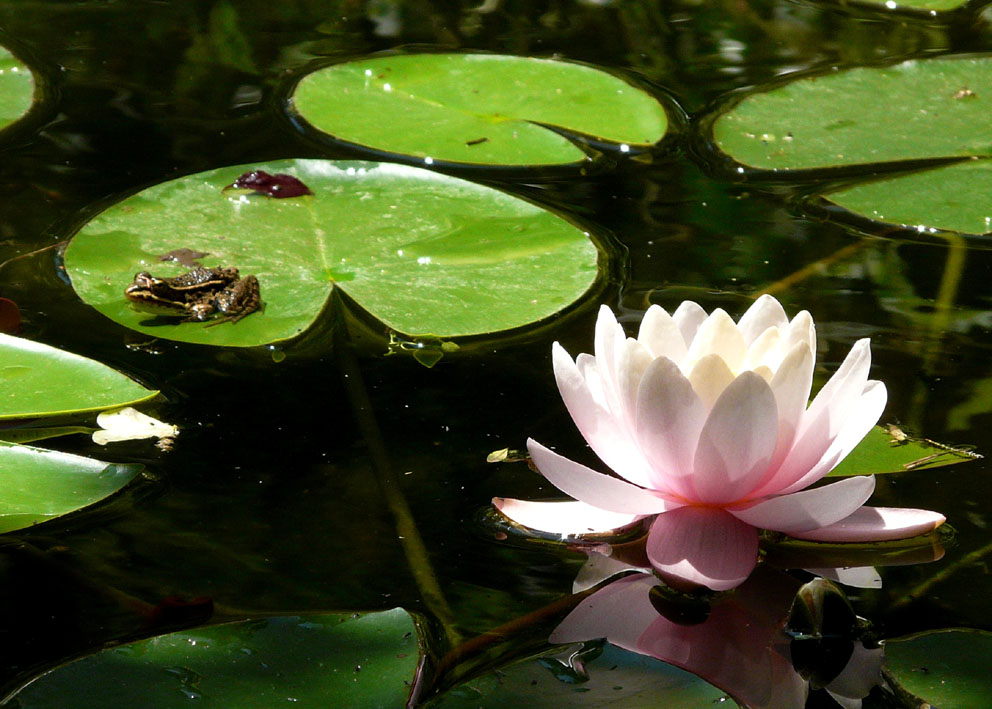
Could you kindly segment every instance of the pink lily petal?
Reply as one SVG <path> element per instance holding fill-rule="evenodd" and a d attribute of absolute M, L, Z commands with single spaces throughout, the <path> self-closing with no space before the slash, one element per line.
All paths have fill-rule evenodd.
<path fill-rule="evenodd" d="M 750 345 L 769 328 L 785 328 L 788 324 L 788 318 L 783 308 L 777 299 L 770 295 L 764 294 L 757 299 L 739 319 L 738 326 L 746 342 Z"/>
<path fill-rule="evenodd" d="M 650 589 L 660 583 L 653 576 L 640 574 L 615 581 L 582 601 L 551 633 L 548 641 L 557 645 L 605 637 L 621 648 L 636 651 L 637 638 L 658 618 L 658 613 L 647 599 Z"/>
<path fill-rule="evenodd" d="M 646 312 L 640 326 L 637 339 L 649 349 L 654 357 L 667 357 L 675 362 L 679 362 L 685 357 L 687 350 L 684 340 L 676 322 L 664 309 L 657 305 L 652 305 Z"/>
<path fill-rule="evenodd" d="M 824 528 L 848 517 L 864 504 L 874 491 L 875 481 L 873 476 L 850 477 L 829 485 L 790 494 L 772 497 L 742 509 L 727 509 L 733 516 L 755 527 L 782 532 L 795 536 Z"/>
<path fill-rule="evenodd" d="M 531 529 L 567 536 L 612 532 L 631 525 L 643 518 L 639 515 L 609 512 L 579 501 L 564 501 L 540 502 L 493 497 L 493 505 L 505 516 L 514 522 Z"/>
<path fill-rule="evenodd" d="M 696 501 L 712 504 L 726 503 L 743 497 L 751 491 L 764 474 L 776 446 L 778 431 L 777 406 L 770 387 L 761 377 L 751 372 L 744 372 L 728 386 L 715 404 L 703 427 L 695 453 L 693 483 L 697 494 Z"/>
<path fill-rule="evenodd" d="M 578 365 L 561 346 L 555 343 L 552 354 L 555 375 L 562 398 L 579 431 L 596 454 L 614 471 L 629 481 L 642 486 L 649 486 L 651 482 L 650 469 L 633 440 L 629 431 L 619 428 L 616 419 L 601 401 L 603 395 L 600 388 L 595 360 L 591 357 L 580 355 Z"/>
<path fill-rule="evenodd" d="M 658 515 L 649 532 L 646 548 L 651 564 L 664 580 L 675 588 L 686 588 L 702 586 L 718 591 L 734 588 L 747 579 L 757 562 L 758 544 L 757 530 L 721 509 L 705 507 L 688 506 Z"/>
<path fill-rule="evenodd" d="M 877 422 L 884 409 L 887 397 L 887 392 L 883 382 L 872 380 L 867 383 L 858 407 L 853 411 L 837 437 L 818 463 L 792 484 L 780 490 L 779 494 L 788 494 L 805 488 L 821 479 L 842 461 L 861 441 Z"/>
<path fill-rule="evenodd" d="M 797 343 L 785 356 L 770 383 L 772 391 L 775 396 L 778 411 L 779 427 L 777 446 L 770 462 L 766 476 L 770 478 L 780 466 L 794 443 L 797 429 L 805 411 L 811 387 L 814 356 L 811 350 L 803 343 Z"/>
<path fill-rule="evenodd" d="M 933 511 L 905 508 L 861 507 L 849 516 L 831 525 L 803 532 L 788 533 L 793 537 L 815 541 L 832 542 L 871 542 L 904 539 L 927 533 L 939 527 L 947 519 L 942 515 Z"/>
<path fill-rule="evenodd" d="M 704 309 L 696 303 L 692 301 L 683 301 L 672 315 L 673 319 L 677 324 L 685 342 L 687 347 L 691 344 L 697 332 L 699 327 L 708 317 Z"/>
<path fill-rule="evenodd" d="M 541 473 L 559 489 L 574 498 L 606 511 L 626 514 L 645 515 L 658 513 L 678 507 L 680 503 L 666 500 L 653 491 L 641 488 L 619 479 L 594 471 L 587 467 L 557 454 L 532 439 L 527 440 L 528 451 Z"/>
<path fill-rule="evenodd" d="M 824 458 L 841 429 L 850 419 L 858 414 L 859 400 L 865 389 L 870 361 L 869 340 L 863 339 L 856 343 L 838 370 L 816 396 L 801 420 L 794 445 L 779 468 L 759 492 L 763 494 L 775 492 L 791 485 L 804 476 Z"/>
<path fill-rule="evenodd" d="M 650 487 L 657 489 L 669 489 L 683 497 L 693 494 L 693 488 L 686 485 L 685 479 L 691 476 L 693 471 L 693 452 L 708 412 L 689 381 L 683 376 L 677 365 L 667 358 L 655 359 L 645 373 L 638 391 L 636 422 L 637 439 L 653 473 Z"/>

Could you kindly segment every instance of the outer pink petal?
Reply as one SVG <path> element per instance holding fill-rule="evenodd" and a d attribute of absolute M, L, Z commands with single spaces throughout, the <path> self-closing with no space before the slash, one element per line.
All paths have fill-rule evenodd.
<path fill-rule="evenodd" d="M 805 488 L 821 479 L 842 461 L 861 441 L 877 422 L 884 409 L 887 397 L 887 392 L 883 382 L 873 380 L 868 382 L 857 408 L 853 411 L 832 445 L 812 469 L 793 483 L 777 492 L 781 494 L 788 494 Z"/>
<path fill-rule="evenodd" d="M 693 456 L 700 432 L 706 420 L 707 410 L 689 381 L 684 377 L 676 364 L 667 358 L 660 358 L 653 361 L 642 378 L 637 400 L 636 432 L 643 454 L 650 464 L 652 488 L 670 490 L 682 496 L 691 495 L 692 487 L 686 483 L 693 472 Z"/>
<path fill-rule="evenodd" d="M 493 498 L 493 504 L 504 516 L 517 523 L 531 529 L 567 536 L 610 532 L 621 529 L 634 523 L 641 519 L 640 515 L 609 512 L 578 501 L 540 502 L 503 498 Z"/>
<path fill-rule="evenodd" d="M 625 514 L 644 515 L 658 513 L 678 507 L 679 503 L 664 499 L 655 492 L 641 488 L 619 479 L 592 470 L 585 466 L 558 455 L 532 439 L 528 439 L 527 444 L 529 453 L 540 471 L 557 488 L 576 499 L 606 511 Z"/>
<path fill-rule="evenodd" d="M 764 494 L 773 493 L 791 485 L 804 476 L 824 458 L 843 427 L 858 411 L 860 398 L 865 389 L 870 361 L 869 340 L 863 339 L 856 343 L 839 369 L 816 396 L 801 420 L 794 445 L 772 478 L 761 487 Z"/>
<path fill-rule="evenodd" d="M 702 429 L 694 457 L 692 481 L 697 493 L 696 501 L 713 504 L 720 504 L 744 498 L 752 491 L 764 475 L 776 445 L 778 430 L 778 419 L 776 402 L 769 385 L 758 375 L 752 372 L 744 372 L 728 386 L 717 400 Z"/>
<path fill-rule="evenodd" d="M 631 431 L 618 427 L 617 419 L 602 401 L 603 394 L 592 389 L 593 384 L 599 390 L 600 382 L 595 379 L 592 357 L 580 355 L 581 367 L 575 363 L 564 349 L 555 342 L 552 353 L 555 375 L 562 398 L 577 428 L 593 450 L 610 468 L 631 482 L 643 486 L 650 486 L 651 480 L 647 464 L 635 442 Z"/>
<path fill-rule="evenodd" d="M 746 342 L 750 346 L 766 330 L 771 327 L 779 327 L 784 329 L 788 324 L 788 318 L 779 301 L 769 294 L 759 296 L 738 321 L 738 326 Z"/>
<path fill-rule="evenodd" d="M 873 476 L 849 477 L 829 485 L 786 495 L 772 497 L 743 509 L 728 509 L 729 513 L 746 523 L 755 527 L 783 532 L 796 536 L 800 533 L 818 530 L 846 518 L 863 505 L 874 491 L 875 482 Z"/>
<path fill-rule="evenodd" d="M 717 591 L 727 590 L 741 584 L 750 574 L 757 562 L 758 544 L 757 530 L 737 519 L 722 509 L 691 506 L 660 514 L 652 525 L 647 541 L 646 550 L 653 567 L 666 582 L 677 588 L 704 586 Z"/>
<path fill-rule="evenodd" d="M 941 514 L 926 510 L 903 508 L 862 507 L 844 519 L 834 524 L 805 532 L 789 533 L 794 537 L 813 541 L 836 542 L 870 542 L 903 539 L 927 533 L 942 525 L 946 518 Z"/>

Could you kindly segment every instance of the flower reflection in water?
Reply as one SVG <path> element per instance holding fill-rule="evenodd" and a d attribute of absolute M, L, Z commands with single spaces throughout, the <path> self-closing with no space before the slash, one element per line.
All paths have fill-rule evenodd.
<path fill-rule="evenodd" d="M 531 439 L 527 449 L 543 476 L 577 501 L 548 503 L 496 498 L 493 502 L 504 515 L 526 527 L 569 535 L 610 531 L 639 522 L 650 523 L 646 550 L 653 570 L 671 587 L 727 590 L 744 583 L 758 562 L 758 529 L 774 530 L 802 539 L 835 542 L 863 542 L 906 538 L 930 531 L 945 521 L 941 514 L 922 510 L 863 507 L 874 490 L 874 476 L 851 477 L 810 489 L 852 450 L 879 419 L 887 398 L 884 384 L 868 379 L 871 352 L 867 338 L 857 342 L 834 375 L 809 404 L 816 348 L 815 328 L 808 312 L 801 312 L 790 321 L 776 298 L 762 295 L 736 323 L 719 308 L 709 315 L 697 304 L 686 300 L 671 316 L 656 304 L 646 312 L 637 338 L 628 338 L 608 307 L 602 307 L 596 327 L 594 356 L 581 353 L 575 361 L 556 342 L 553 349 L 554 374 L 568 411 L 591 448 L 620 478 L 605 475 L 557 454 Z"/>

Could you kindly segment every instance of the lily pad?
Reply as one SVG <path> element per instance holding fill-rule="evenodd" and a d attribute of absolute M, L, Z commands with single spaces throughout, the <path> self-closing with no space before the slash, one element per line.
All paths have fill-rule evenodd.
<path fill-rule="evenodd" d="M 152 336 L 211 345 L 254 346 L 293 338 L 312 326 L 336 287 L 388 328 L 412 336 L 456 337 L 489 333 L 528 325 L 552 315 L 576 302 L 597 280 L 599 252 L 586 232 L 553 213 L 501 191 L 423 169 L 392 164 L 314 160 L 287 160 L 256 165 L 222 168 L 156 185 L 109 208 L 83 227 L 66 249 L 65 266 L 78 295 L 86 302 L 119 324 Z M 259 278 L 264 309 L 237 322 L 214 325 L 148 316 L 133 309 L 122 294 L 138 270 L 168 276 L 182 272 L 186 267 L 159 261 L 160 256 L 181 247 L 210 253 L 201 260 L 206 265 L 236 267 Z M 293 175 L 315 194 L 283 199 L 223 189 L 249 170 Z"/>
<path fill-rule="evenodd" d="M 877 425 L 848 456 L 830 472 L 829 476 L 838 477 L 903 472 L 944 466 L 976 459 L 983 457 L 968 450 L 908 436 L 897 428 L 889 429 Z"/>
<path fill-rule="evenodd" d="M 585 661 L 583 668 L 588 674 L 579 673 L 565 661 L 555 657 L 563 653 L 560 647 L 538 658 L 520 662 L 462 684 L 428 705 L 432 707 L 450 709 L 502 709 L 506 707 L 530 707 L 534 709 L 557 709 L 561 707 L 656 706 L 684 707 L 717 704 L 726 700 L 725 693 L 688 672 L 650 657 L 623 650 L 611 644 L 605 644 L 601 654 L 595 653 L 592 661 Z M 574 648 L 564 655 L 576 655 Z"/>
<path fill-rule="evenodd" d="M 802 170 L 957 157 L 992 156 L 992 123 L 986 119 L 992 110 L 992 57 L 952 57 L 939 59 L 913 60 L 886 67 L 861 67 L 797 79 L 768 90 L 752 93 L 714 120 L 712 131 L 716 146 L 739 164 L 764 170 Z"/>
<path fill-rule="evenodd" d="M 825 194 L 825 200 L 865 219 L 891 224 L 923 234 L 945 231 L 979 235 L 992 233 L 992 163 L 988 160 L 976 160 L 858 184 Z"/>
<path fill-rule="evenodd" d="M 949 709 L 985 706 L 992 695 L 992 678 L 989 674 L 989 659 L 992 655 L 992 633 L 968 630 L 943 630 L 901 639 L 886 641 L 884 645 L 887 680 L 896 682 L 901 689 L 933 706 Z"/>
<path fill-rule="evenodd" d="M 308 125 L 345 142 L 433 162 L 504 166 L 555 165 L 583 162 L 587 154 L 556 130 L 580 134 L 601 142 L 614 144 L 620 151 L 643 150 L 660 141 L 668 127 L 666 111 L 655 97 L 616 76 L 583 64 L 527 57 L 468 53 L 395 55 L 347 62 L 320 69 L 302 78 L 290 98 L 290 108 Z"/>
<path fill-rule="evenodd" d="M 114 705 L 152 708 L 186 706 L 192 701 L 199 706 L 253 708 L 286 705 L 360 707 L 404 707 L 420 658 L 419 640 L 412 617 L 400 608 L 384 612 L 365 614 L 327 614 L 265 618 L 177 632 L 106 650 L 56 669 L 36 680 L 16 695 L 16 704 L 24 709 L 47 707 L 106 707 L 110 697 Z"/>
<path fill-rule="evenodd" d="M 112 464 L 93 459 L 0 441 L 0 534 L 34 525 L 80 509 L 116 493 L 134 478 L 142 470 L 142 465 L 128 465 Z"/>
<path fill-rule="evenodd" d="M 29 340 L 0 333 L 0 419 L 51 417 L 125 406 L 153 398 L 159 393 L 146 388 L 113 369 L 93 360 Z"/>
<path fill-rule="evenodd" d="M 35 84 L 32 73 L 27 66 L 5 48 L 0 47 L 0 130 L 24 116 L 30 108 L 34 100 Z"/>

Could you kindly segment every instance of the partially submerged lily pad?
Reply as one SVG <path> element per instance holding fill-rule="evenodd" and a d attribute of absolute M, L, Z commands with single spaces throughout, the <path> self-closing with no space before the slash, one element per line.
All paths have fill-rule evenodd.
<path fill-rule="evenodd" d="M 194 701 L 210 706 L 250 708 L 299 703 L 304 706 L 403 707 L 420 661 L 419 638 L 411 615 L 401 609 L 369 614 L 328 614 L 264 618 L 177 632 L 102 651 L 56 669 L 39 678 L 16 695 L 16 704 L 24 709 L 46 707 L 106 707 L 110 697 L 116 706 L 172 707 Z"/>
<path fill-rule="evenodd" d="M 865 219 L 924 234 L 945 231 L 978 234 L 992 233 L 992 213 L 986 208 L 992 197 L 992 181 L 986 159 L 992 156 L 992 125 L 987 118 L 992 110 L 992 56 L 953 56 L 909 61 L 889 66 L 858 67 L 824 74 L 810 75 L 748 94 L 712 119 L 712 144 L 734 162 L 738 173 L 780 179 L 792 173 L 823 170 L 872 176 L 872 181 L 845 187 L 826 194 L 825 200 Z M 910 174 L 873 178 L 880 171 L 921 168 L 946 160 L 975 160 Z"/>
<path fill-rule="evenodd" d="M 33 341 L 0 333 L 0 392 L 0 420 L 59 416 L 126 406 L 153 398 L 158 392 L 147 389 L 119 372 L 99 362 Z"/>
<path fill-rule="evenodd" d="M 302 78 L 290 98 L 291 108 L 308 126 L 342 141 L 421 160 L 472 165 L 513 166 L 561 165 L 585 161 L 586 153 L 557 130 L 580 134 L 627 152 L 647 149 L 662 139 L 669 125 L 665 110 L 655 97 L 610 73 L 582 64 L 528 57 L 468 53 L 398 55 L 357 60 L 322 68 Z"/>
<path fill-rule="evenodd" d="M 837 477 L 903 472 L 944 466 L 984 457 L 966 448 L 949 445 L 910 436 L 895 426 L 886 427 L 875 426 L 855 449 L 828 474 Z"/>
<path fill-rule="evenodd" d="M 525 326 L 555 314 L 578 300 L 597 280 L 599 252 L 587 233 L 551 212 L 500 191 L 431 171 L 390 164 L 312 160 L 287 160 L 257 165 L 222 168 L 162 183 L 113 205 L 82 228 L 65 252 L 65 267 L 79 296 L 110 319 L 151 336 L 212 345 L 254 346 L 289 339 L 311 327 L 337 287 L 387 328 L 410 335 L 431 335 L 445 338 L 489 333 Z M 265 308 L 237 322 L 208 327 L 201 323 L 151 317 L 132 309 L 122 293 L 138 271 L 149 270 L 155 275 L 174 276 L 186 270 L 178 264 L 163 264 L 158 257 L 179 247 L 210 253 L 204 265 L 234 267 L 258 277 Z M 280 200 L 223 190 L 249 169 L 298 177 L 315 194 Z"/>
<path fill-rule="evenodd" d="M 34 525 L 83 508 L 118 492 L 140 472 L 143 466 L 113 464 L 88 458 L 0 441 L 0 534 Z"/>
<path fill-rule="evenodd" d="M 33 104 L 35 89 L 35 83 L 32 73 L 25 64 L 4 47 L 0 47 L 0 130 L 13 123 L 25 115 Z"/>
<path fill-rule="evenodd" d="M 992 679 L 989 674 L 989 658 L 992 654 L 992 633 L 962 629 L 936 631 L 906 638 L 886 641 L 884 645 L 886 679 L 900 692 L 904 692 L 925 703 L 942 709 L 967 708 L 984 706 L 992 694 Z M 907 706 L 910 697 L 905 697 Z"/>

